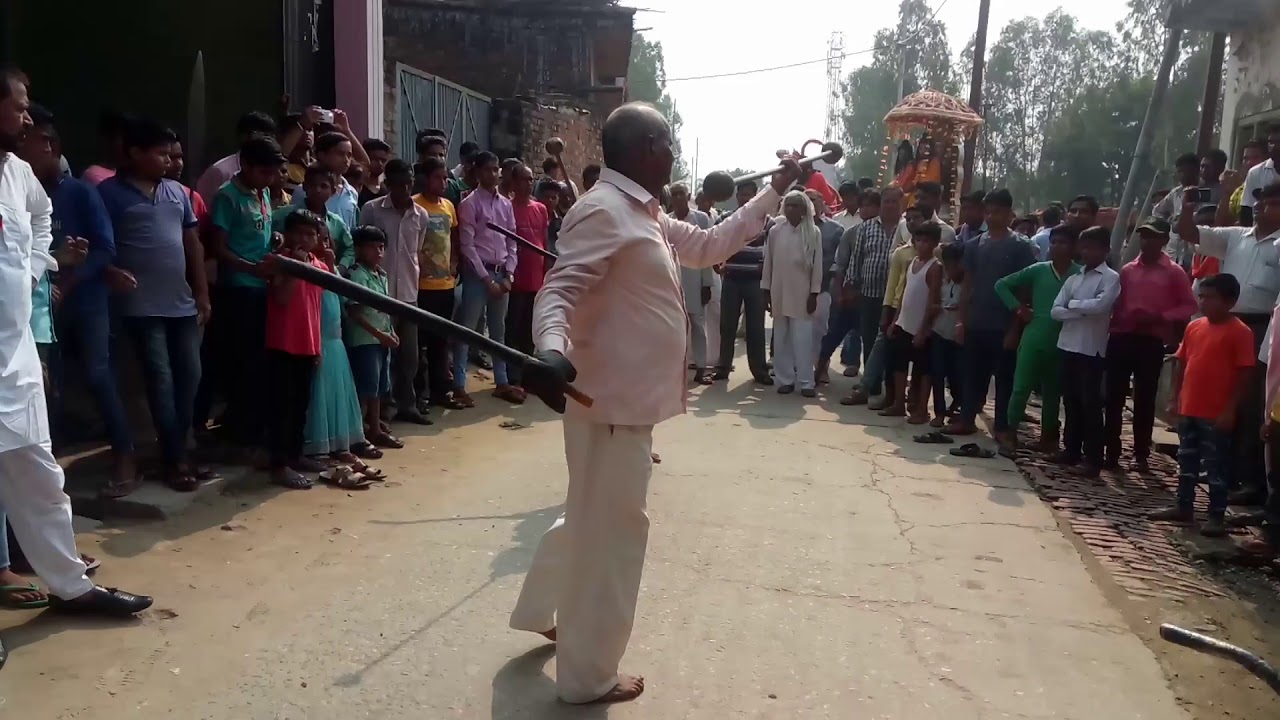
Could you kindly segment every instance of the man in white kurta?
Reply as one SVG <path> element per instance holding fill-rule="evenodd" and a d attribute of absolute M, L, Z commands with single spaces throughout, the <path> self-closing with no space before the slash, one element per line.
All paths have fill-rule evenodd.
<path fill-rule="evenodd" d="M 761 287 L 765 292 L 772 317 L 775 345 L 774 369 L 779 394 L 788 394 L 795 391 L 798 384 L 803 395 L 810 397 L 816 395 L 814 369 L 817 357 L 814 347 L 814 324 L 824 271 L 819 227 L 815 224 L 813 205 L 803 191 L 792 191 L 783 200 L 784 216 L 777 219 L 770 229 L 766 243 Z"/>
<path fill-rule="evenodd" d="M 689 340 L 686 360 L 695 367 L 695 379 L 704 384 L 711 384 L 710 375 L 707 370 L 707 357 L 708 347 L 719 347 L 708 345 L 708 308 L 716 274 L 710 267 L 689 267 L 682 265 L 680 269 L 680 278 L 689 325 Z M 691 208 L 689 189 L 682 183 L 673 183 L 670 188 L 672 207 L 670 215 L 674 219 L 694 225 L 702 229 L 709 229 L 712 224 L 710 216 L 699 210 Z"/>
<path fill-rule="evenodd" d="M 543 537 L 510 620 L 512 628 L 541 633 L 557 640 L 557 685 L 559 698 L 572 703 L 629 700 L 643 692 L 643 679 L 617 672 L 632 629 L 649 528 L 646 506 L 654 425 L 686 411 L 686 318 L 678 266 L 703 267 L 721 262 L 758 235 L 765 221 L 778 207 L 778 191 L 768 187 L 732 218 L 707 231 L 665 216 L 655 196 L 671 175 L 671 132 L 661 114 L 647 105 L 630 104 L 616 110 L 605 124 L 602 141 L 606 165 L 596 186 L 566 215 L 558 241 L 559 257 L 535 303 L 534 335 L 540 357 L 565 355 L 576 369 L 576 388 L 595 399 L 592 408 L 571 404 L 563 422 L 569 480 L 564 512 Z M 792 164 L 778 182 L 793 182 L 799 170 Z"/>
<path fill-rule="evenodd" d="M 0 75 L 0 503 L 30 565 L 49 588 L 51 607 L 63 611 L 121 615 L 136 613 L 150 606 L 152 599 L 94 586 L 77 551 L 71 521 L 71 504 L 63 489 L 63 472 L 52 454 L 41 365 L 30 325 L 33 284 L 48 270 L 57 270 L 57 263 L 50 254 L 52 204 L 28 163 L 14 155 L 17 142 L 29 121 L 27 91 L 19 75 Z M 67 241 L 71 254 L 83 257 L 84 241 L 76 239 Z"/>

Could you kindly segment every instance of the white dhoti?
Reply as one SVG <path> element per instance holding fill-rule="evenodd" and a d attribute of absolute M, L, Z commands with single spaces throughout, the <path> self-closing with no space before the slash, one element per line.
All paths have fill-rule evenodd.
<path fill-rule="evenodd" d="M 704 308 L 704 319 L 706 346 L 712 354 L 711 361 L 718 364 L 721 360 L 719 356 L 720 350 L 720 334 L 721 298 L 723 279 L 719 274 L 713 274 L 711 300 Z"/>
<path fill-rule="evenodd" d="M 86 568 L 76 548 L 71 522 L 72 516 L 70 500 L 63 490 L 64 476 L 52 453 L 49 443 L 44 443 L 0 452 L 0 503 L 28 562 L 53 595 L 65 599 L 76 598 L 93 589 L 94 583 L 86 576 Z"/>
<path fill-rule="evenodd" d="M 828 330 L 831 312 L 832 300 L 830 292 L 823 292 L 818 295 L 816 311 L 812 316 L 813 344 L 812 354 L 815 364 L 820 353 L 822 341 Z"/>
<path fill-rule="evenodd" d="M 705 306 L 696 312 L 688 312 L 688 342 L 686 356 L 686 365 L 691 364 L 700 369 L 707 368 L 707 348 L 704 310 Z"/>
<path fill-rule="evenodd" d="M 773 319 L 773 329 L 775 345 L 774 367 L 775 379 L 779 385 L 797 385 L 802 389 L 809 389 L 815 387 L 814 372 L 814 365 L 816 358 L 813 343 L 813 317 L 793 318 L 776 315 Z"/>
<path fill-rule="evenodd" d="M 540 633 L 557 628 L 557 685 L 559 698 L 570 703 L 590 702 L 602 696 L 617 684 L 618 668 L 631 634 L 647 543 L 649 521 L 646 511 L 647 490 L 651 474 L 652 426 L 610 426 L 566 418 L 563 422 L 569 481 L 565 510 L 541 539 L 509 624 L 515 629 Z"/>

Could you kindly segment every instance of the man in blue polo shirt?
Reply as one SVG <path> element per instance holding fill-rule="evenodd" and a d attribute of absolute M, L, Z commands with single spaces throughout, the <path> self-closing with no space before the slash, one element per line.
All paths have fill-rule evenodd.
<path fill-rule="evenodd" d="M 124 141 L 126 160 L 117 175 L 98 186 L 112 221 L 117 249 L 116 264 L 135 278 L 137 287 L 119 298 L 118 305 L 123 325 L 132 338 L 142 367 L 152 418 L 161 444 L 164 482 L 177 491 L 193 491 L 199 486 L 196 475 L 187 458 L 187 441 L 192 422 L 194 400 L 200 377 L 200 329 L 210 311 L 203 253 L 193 209 L 182 184 L 164 178 L 169 165 L 169 150 L 176 137 L 173 132 L 150 120 L 138 120 L 127 129 Z"/>
<path fill-rule="evenodd" d="M 19 155 L 29 162 L 53 203 L 52 220 L 55 248 L 67 236 L 87 239 L 88 253 L 83 265 L 59 273 L 56 290 L 60 296 L 56 322 L 61 354 L 83 373 L 84 381 L 93 396 L 111 443 L 115 464 L 113 479 L 104 492 L 113 496 L 127 494 L 136 484 L 137 475 L 131 429 L 116 385 L 111 356 L 111 331 L 108 307 L 108 274 L 127 282 L 127 277 L 111 267 L 115 256 L 114 236 L 108 215 L 97 190 L 86 182 L 66 175 L 60 169 L 61 148 L 52 113 L 43 107 L 33 106 L 28 110 L 33 123 L 25 135 Z"/>

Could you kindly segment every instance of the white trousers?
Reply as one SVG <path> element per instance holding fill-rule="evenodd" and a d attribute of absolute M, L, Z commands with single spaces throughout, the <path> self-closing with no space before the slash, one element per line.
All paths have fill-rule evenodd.
<path fill-rule="evenodd" d="M 707 346 L 704 313 L 700 312 L 687 312 L 688 324 L 688 331 L 686 361 L 686 365 L 691 364 L 698 368 L 706 368 Z"/>
<path fill-rule="evenodd" d="M 36 445 L 0 452 L 0 503 L 28 562 L 52 594 L 64 599 L 73 599 L 91 590 L 95 584 L 86 576 L 86 568 L 77 551 L 71 522 L 72 516 L 70 500 L 63 490 L 64 476 L 52 453 L 48 441 Z"/>
<path fill-rule="evenodd" d="M 719 274 L 714 274 L 712 286 L 711 300 L 704 308 L 704 318 L 706 346 L 713 355 L 711 359 L 714 364 L 719 364 L 720 342 L 721 296 L 723 280 Z"/>
<path fill-rule="evenodd" d="M 591 702 L 608 692 L 618 681 L 618 667 L 631 635 L 647 543 L 649 521 L 646 511 L 647 490 L 651 474 L 652 426 L 610 426 L 565 418 L 563 423 L 569 479 L 565 511 L 544 535 L 536 551 L 509 624 L 515 629 L 542 633 L 557 628 L 557 686 L 559 698 L 570 703 Z"/>
<path fill-rule="evenodd" d="M 800 389 L 807 389 L 815 387 L 814 366 L 817 355 L 813 346 L 814 324 L 813 316 L 794 318 L 773 316 L 773 334 L 775 347 L 774 364 L 775 379 L 779 385 L 799 385 Z"/>
<path fill-rule="evenodd" d="M 816 362 L 820 352 L 822 341 L 828 330 L 832 304 L 832 299 L 829 292 L 823 292 L 818 295 L 816 312 L 812 315 L 813 323 L 813 343 L 812 356 Z"/>

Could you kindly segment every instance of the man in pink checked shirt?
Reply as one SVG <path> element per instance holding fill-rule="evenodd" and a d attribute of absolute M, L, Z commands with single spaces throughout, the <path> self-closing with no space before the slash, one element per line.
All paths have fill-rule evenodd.
<path fill-rule="evenodd" d="M 596 186 L 568 211 L 558 239 L 559 256 L 534 304 L 534 338 L 541 364 L 525 367 L 524 386 L 557 410 L 565 411 L 564 383 L 575 381 L 578 389 L 595 399 L 594 407 L 571 406 L 563 422 L 569 479 L 565 511 L 542 538 L 510 621 L 512 628 L 539 633 L 556 642 L 558 697 L 569 703 L 614 702 L 632 700 L 644 691 L 644 678 L 617 672 L 632 630 L 648 535 L 646 496 L 652 468 L 653 425 L 685 412 L 687 321 L 678 265 L 701 268 L 722 262 L 758 235 L 768 217 L 778 211 L 781 194 L 799 178 L 801 168 L 790 160 L 772 183 L 731 218 L 707 231 L 662 214 L 657 197 L 670 180 L 673 161 L 671 128 L 661 114 L 648 104 L 631 103 L 614 111 L 604 125 L 601 142 L 606 166 Z"/>

